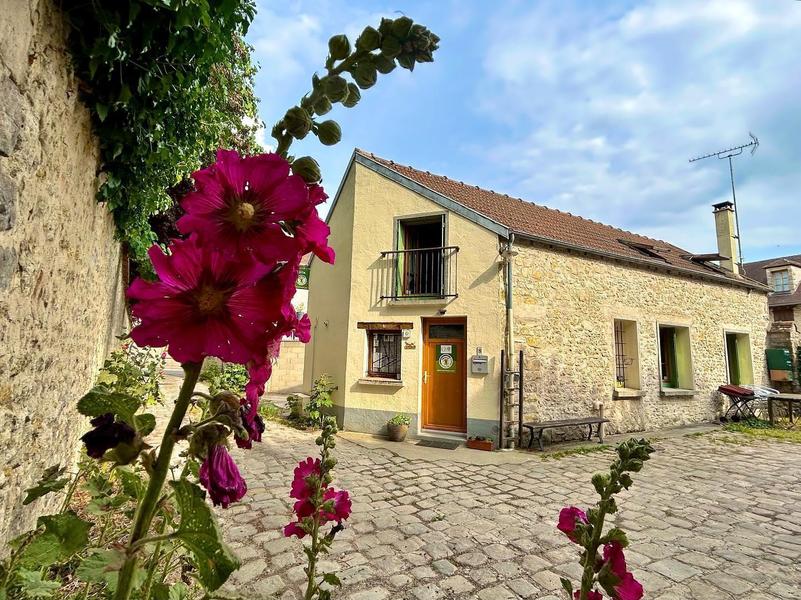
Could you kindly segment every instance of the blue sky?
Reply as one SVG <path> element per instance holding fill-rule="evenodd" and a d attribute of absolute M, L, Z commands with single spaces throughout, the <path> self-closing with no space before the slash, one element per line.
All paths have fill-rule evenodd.
<path fill-rule="evenodd" d="M 752 130 L 762 141 L 756 155 L 744 154 L 734 162 L 744 253 L 746 261 L 801 252 L 801 70 L 797 64 L 801 48 L 801 2 L 782 0 L 546 1 L 521 0 L 409 2 L 398 0 L 300 0 L 277 3 L 259 0 L 259 12 L 248 36 L 261 68 L 257 80 L 261 117 L 269 127 L 310 88 L 311 73 L 322 68 L 330 35 L 345 31 L 353 40 L 364 26 L 402 13 L 427 26 L 442 38 L 434 63 L 419 65 L 412 74 L 399 68 L 362 93 L 362 101 L 353 109 L 338 108 L 328 114 L 343 126 L 342 143 L 329 148 L 307 139 L 292 148 L 296 155 L 313 154 L 321 163 L 326 189 L 333 195 L 355 146 L 383 157 L 667 241 L 695 252 L 716 251 L 711 204 L 731 198 L 727 162 L 711 159 L 690 165 L 688 158 L 747 142 Z"/>

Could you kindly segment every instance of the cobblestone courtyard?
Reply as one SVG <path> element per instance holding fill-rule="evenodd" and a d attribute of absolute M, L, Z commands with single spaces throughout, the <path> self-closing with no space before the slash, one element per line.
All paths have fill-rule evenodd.
<path fill-rule="evenodd" d="M 563 599 L 558 576 L 579 579 L 575 548 L 555 528 L 557 514 L 564 504 L 584 506 L 595 498 L 589 478 L 613 459 L 610 451 L 545 460 L 538 455 L 526 456 L 522 462 L 484 465 L 454 462 L 447 450 L 431 448 L 425 459 L 407 457 L 341 439 L 337 446 L 336 486 L 351 490 L 355 511 L 322 568 L 338 573 L 344 585 L 337 597 L 355 600 L 465 598 L 501 600 L 508 598 Z M 764 600 L 801 598 L 801 463 L 798 446 L 776 442 L 752 441 L 734 434 L 714 433 L 708 435 L 675 437 L 656 441 L 657 454 L 636 477 L 632 491 L 622 494 L 617 524 L 629 532 L 632 548 L 627 554 L 636 577 L 642 581 L 648 598 L 663 600 L 700 599 L 718 600 L 737 599 Z M 234 453 L 250 486 L 244 502 L 219 513 L 225 534 L 244 562 L 232 581 L 238 597 L 299 599 L 303 580 L 301 543 L 281 536 L 281 527 L 290 520 L 289 484 L 296 462 L 315 453 L 314 435 L 270 423 L 263 444 L 255 444 L 252 451 Z"/>

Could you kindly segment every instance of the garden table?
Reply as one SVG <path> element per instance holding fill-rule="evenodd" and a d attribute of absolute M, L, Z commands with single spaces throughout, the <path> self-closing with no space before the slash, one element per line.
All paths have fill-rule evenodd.
<path fill-rule="evenodd" d="M 774 395 L 767 396 L 769 421 L 772 427 L 775 425 L 774 410 L 773 404 L 775 401 L 786 402 L 788 406 L 789 417 L 791 425 L 794 422 L 793 411 L 795 403 L 801 404 L 801 394 L 782 393 Z"/>

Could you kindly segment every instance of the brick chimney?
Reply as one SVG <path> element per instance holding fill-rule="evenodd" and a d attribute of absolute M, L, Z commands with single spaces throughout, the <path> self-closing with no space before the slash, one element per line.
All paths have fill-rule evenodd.
<path fill-rule="evenodd" d="M 734 206 L 732 202 L 726 201 L 713 205 L 714 211 L 718 252 L 722 256 L 727 258 L 720 261 L 720 267 L 739 275 L 739 257 L 736 231 Z"/>

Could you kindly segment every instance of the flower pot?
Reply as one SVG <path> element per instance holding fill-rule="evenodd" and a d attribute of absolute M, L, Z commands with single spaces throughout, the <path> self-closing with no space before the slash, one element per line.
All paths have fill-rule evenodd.
<path fill-rule="evenodd" d="M 467 439 L 467 447 L 473 449 L 487 451 L 493 451 L 493 440 L 487 440 Z"/>
<path fill-rule="evenodd" d="M 387 424 L 388 435 L 389 441 L 399 442 L 403 442 L 405 439 L 408 432 L 409 426 L 407 425 L 401 425 Z"/>

